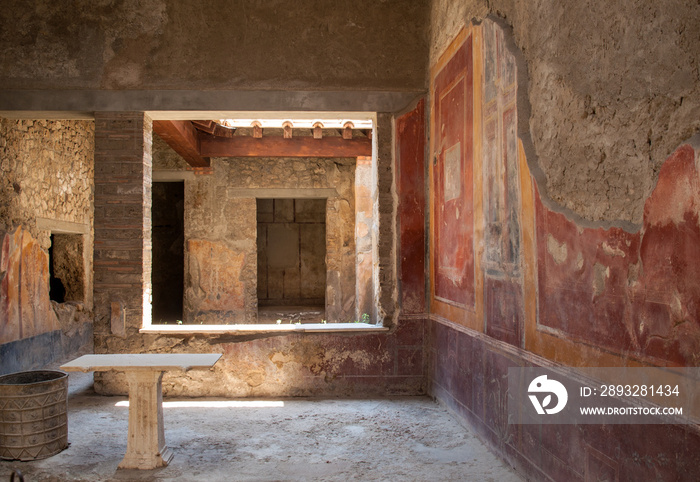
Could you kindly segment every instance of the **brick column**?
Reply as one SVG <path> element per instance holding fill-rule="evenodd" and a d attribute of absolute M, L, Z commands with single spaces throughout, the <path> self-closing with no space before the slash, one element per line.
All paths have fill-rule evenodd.
<path fill-rule="evenodd" d="M 101 112 L 95 114 L 95 176 L 94 265 L 95 353 L 130 351 L 124 339 L 137 333 L 145 318 L 150 321 L 151 311 L 151 237 L 152 121 L 142 112 Z"/>

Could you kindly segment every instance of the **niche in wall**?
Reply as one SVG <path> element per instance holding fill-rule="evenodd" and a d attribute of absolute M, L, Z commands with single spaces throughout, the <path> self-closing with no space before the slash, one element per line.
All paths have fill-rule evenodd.
<path fill-rule="evenodd" d="M 84 302 L 84 278 L 85 272 L 83 260 L 83 234 L 66 234 L 52 233 L 49 251 L 50 299 L 57 302 L 62 303 L 69 301 Z"/>

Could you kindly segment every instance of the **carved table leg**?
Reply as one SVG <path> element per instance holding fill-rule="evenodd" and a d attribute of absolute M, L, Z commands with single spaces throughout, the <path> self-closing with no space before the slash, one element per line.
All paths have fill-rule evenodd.
<path fill-rule="evenodd" d="M 129 388 L 129 414 L 127 448 L 126 455 L 118 467 L 124 469 L 151 469 L 168 465 L 173 456 L 172 451 L 166 447 L 164 433 L 162 405 L 162 371 L 144 370 L 126 371 Z"/>

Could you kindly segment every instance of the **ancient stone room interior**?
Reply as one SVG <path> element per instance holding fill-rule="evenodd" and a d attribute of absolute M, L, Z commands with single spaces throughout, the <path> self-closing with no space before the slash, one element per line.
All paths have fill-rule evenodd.
<path fill-rule="evenodd" d="M 700 5 L 697 0 L 324 0 L 312 1 L 248 0 L 4 0 L 0 14 L 0 481 L 207 480 L 700 481 Z M 605 408 L 589 417 L 583 405 Z"/>

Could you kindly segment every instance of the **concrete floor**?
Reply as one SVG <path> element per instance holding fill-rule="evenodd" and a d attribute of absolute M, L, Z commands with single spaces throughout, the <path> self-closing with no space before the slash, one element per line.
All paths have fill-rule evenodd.
<path fill-rule="evenodd" d="M 293 399 L 260 401 L 210 399 L 164 400 L 165 441 L 175 454 L 170 466 L 150 471 L 116 470 L 125 452 L 128 408 L 124 397 L 102 397 L 92 392 L 92 374 L 70 373 L 68 407 L 69 448 L 47 459 L 30 462 L 0 462 L 0 481 L 8 481 L 13 470 L 20 469 L 27 481 L 213 481 L 345 481 L 349 480 L 436 481 L 522 481 L 521 477 L 496 457 L 442 406 L 427 398 L 397 398 L 373 400 L 325 400 Z"/>

